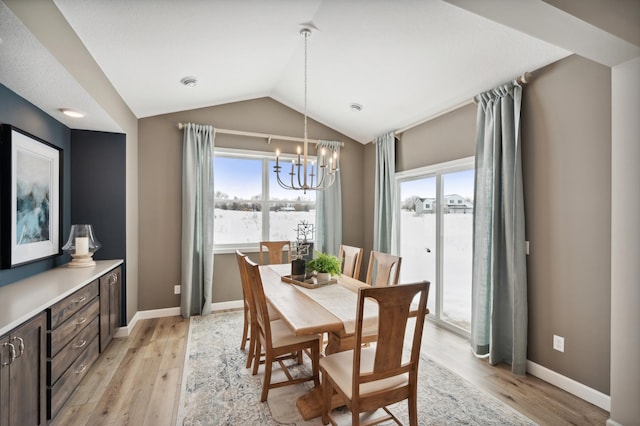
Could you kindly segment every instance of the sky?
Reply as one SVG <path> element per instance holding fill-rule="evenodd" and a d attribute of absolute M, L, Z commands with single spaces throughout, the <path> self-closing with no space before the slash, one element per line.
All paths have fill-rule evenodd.
<path fill-rule="evenodd" d="M 465 198 L 473 199 L 474 195 L 474 169 L 444 174 L 444 195 L 457 194 Z M 436 192 L 436 181 L 435 177 L 429 177 L 406 181 L 401 182 L 401 201 L 415 195 L 424 198 L 435 198 Z"/>
<path fill-rule="evenodd" d="M 228 194 L 231 199 L 235 196 L 245 199 L 250 199 L 255 196 L 261 194 L 262 159 L 241 159 L 216 156 L 214 162 L 214 168 L 216 191 L 220 190 Z M 444 174 L 444 195 L 457 194 L 465 198 L 474 199 L 474 169 Z M 435 198 L 435 176 L 402 182 L 400 196 L 402 200 L 415 195 L 422 197 Z M 280 199 L 295 200 L 299 197 L 311 201 L 315 201 L 315 191 L 309 191 L 305 194 L 301 191 L 285 190 L 277 184 L 273 170 L 276 161 L 269 161 L 269 186 L 271 194 L 271 199 Z M 290 161 L 279 161 L 282 168 L 281 178 L 289 178 L 290 165 Z"/>
<path fill-rule="evenodd" d="M 240 198 L 248 199 L 261 194 L 262 190 L 261 185 L 262 163 L 262 159 L 241 159 L 216 156 L 214 160 L 214 171 L 216 191 L 220 190 L 228 194 L 232 199 L 235 195 Z M 282 188 L 277 184 L 273 167 L 275 164 L 275 160 L 269 162 L 269 187 L 271 199 L 280 199 L 295 200 L 301 197 L 305 200 L 311 201 L 315 201 L 315 191 L 309 191 L 305 194 L 301 191 L 296 191 L 286 190 Z M 290 165 L 290 161 L 281 161 L 280 163 L 283 168 L 281 174 L 282 178 L 289 178 Z"/>

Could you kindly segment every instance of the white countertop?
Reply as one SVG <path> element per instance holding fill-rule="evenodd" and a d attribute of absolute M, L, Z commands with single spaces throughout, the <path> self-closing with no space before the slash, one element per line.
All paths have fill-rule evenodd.
<path fill-rule="evenodd" d="M 102 260 L 96 261 L 96 266 L 80 268 L 70 268 L 65 265 L 43 272 L 5 286 L 0 287 L 0 337 L 24 322 L 86 285 L 123 263 L 122 259 L 116 260 Z"/>

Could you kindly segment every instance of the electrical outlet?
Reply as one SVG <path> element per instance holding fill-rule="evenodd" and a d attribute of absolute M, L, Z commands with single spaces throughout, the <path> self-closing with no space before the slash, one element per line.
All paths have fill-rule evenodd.
<path fill-rule="evenodd" d="M 174 288 L 174 294 L 180 294 L 181 292 L 181 285 L 175 285 Z"/>
<path fill-rule="evenodd" d="M 553 349 L 562 352 L 564 352 L 564 337 L 553 335 Z"/>
<path fill-rule="evenodd" d="M 529 241 L 525 241 L 525 245 L 526 255 L 529 255 L 530 253 L 530 248 L 529 250 L 530 246 Z"/>

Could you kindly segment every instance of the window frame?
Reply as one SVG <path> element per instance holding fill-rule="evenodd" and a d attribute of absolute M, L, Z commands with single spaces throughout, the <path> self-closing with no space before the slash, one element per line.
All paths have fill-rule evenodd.
<path fill-rule="evenodd" d="M 269 167 L 270 162 L 275 162 L 275 152 L 232 148 L 214 147 L 214 156 L 213 161 L 218 157 L 261 160 L 262 165 L 261 180 L 261 200 L 251 200 L 262 205 L 261 213 L 262 223 L 262 234 L 260 238 L 264 241 L 270 239 L 270 208 L 274 201 L 270 198 L 270 173 L 273 173 L 273 169 Z M 215 244 L 215 234 L 214 239 L 213 250 L 214 254 L 224 254 L 235 253 L 236 250 L 247 252 L 255 252 L 259 251 L 259 241 L 252 243 Z M 297 154 L 280 153 L 279 157 L 281 163 L 297 159 Z M 215 198 L 216 186 L 214 178 L 214 208 L 218 199 Z M 316 160 L 316 156 L 308 155 L 309 160 Z M 215 175 L 215 166 L 214 168 L 214 177 Z"/>

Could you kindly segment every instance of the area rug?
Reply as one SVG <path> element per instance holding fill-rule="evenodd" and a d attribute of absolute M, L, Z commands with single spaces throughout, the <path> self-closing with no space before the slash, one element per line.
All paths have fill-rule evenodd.
<path fill-rule="evenodd" d="M 246 352 L 239 349 L 241 339 L 243 316 L 241 310 L 191 318 L 177 425 L 289 425 L 293 426 L 322 425 L 320 418 L 304 422 L 295 405 L 296 399 L 312 387 L 312 382 L 269 390 L 268 402 L 260 403 L 260 396 L 262 385 L 262 366 L 259 374 L 254 377 L 246 366 Z M 483 392 L 476 387 L 432 360 L 425 354 L 421 354 L 419 380 L 418 419 L 420 425 L 536 425 L 533 422 L 497 399 Z M 393 406 L 392 410 L 404 424 L 408 424 L 407 405 L 403 402 Z M 305 356 L 305 364 L 293 368 L 294 374 L 309 374 L 310 361 Z M 274 380 L 280 380 L 275 374 L 280 368 L 274 364 Z M 343 417 L 348 425 L 349 415 L 346 411 Z"/>

